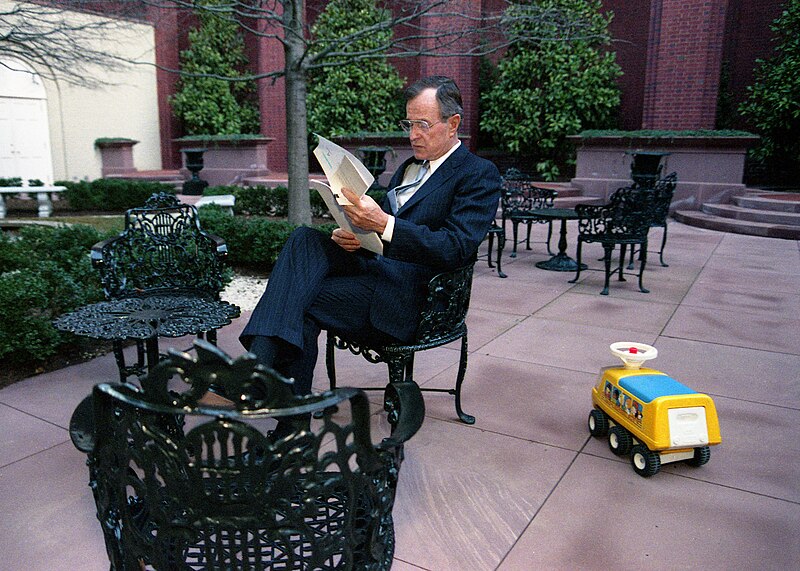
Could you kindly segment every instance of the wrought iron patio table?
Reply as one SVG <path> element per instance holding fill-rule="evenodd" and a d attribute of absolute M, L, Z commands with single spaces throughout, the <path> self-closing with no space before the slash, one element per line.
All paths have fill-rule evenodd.
<path fill-rule="evenodd" d="M 538 268 L 552 271 L 573 272 L 577 270 L 578 263 L 566 253 L 567 245 L 567 220 L 578 220 L 578 215 L 574 209 L 562 208 L 546 208 L 532 211 L 532 214 L 548 220 L 561 220 L 560 232 L 560 236 L 558 244 L 558 252 L 549 259 L 535 263 Z M 586 265 L 581 263 L 581 269 L 586 269 Z"/>
<path fill-rule="evenodd" d="M 239 307 L 230 303 L 196 296 L 163 294 L 124 298 L 87 305 L 57 318 L 53 323 L 57 329 L 96 339 L 119 340 L 145 340 L 147 368 L 152 369 L 159 361 L 158 338 L 163 337 L 174 338 L 211 331 L 227 325 L 241 313 Z"/>

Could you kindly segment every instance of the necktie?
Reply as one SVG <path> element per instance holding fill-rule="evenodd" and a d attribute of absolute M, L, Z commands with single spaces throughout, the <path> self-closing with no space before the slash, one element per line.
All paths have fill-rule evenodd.
<path fill-rule="evenodd" d="M 411 182 L 398 186 L 388 192 L 387 194 L 393 214 L 396 214 L 399 207 L 397 201 L 398 194 L 416 187 L 427 173 L 429 169 L 429 161 L 426 160 L 421 163 L 417 174 Z"/>

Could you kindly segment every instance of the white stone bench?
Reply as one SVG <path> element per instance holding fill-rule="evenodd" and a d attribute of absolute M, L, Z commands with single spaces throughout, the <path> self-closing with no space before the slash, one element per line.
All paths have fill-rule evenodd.
<path fill-rule="evenodd" d="M 233 208 L 235 204 L 235 195 L 218 195 L 216 196 L 203 196 L 194 203 L 195 208 L 199 208 L 204 205 L 215 204 L 227 210 L 231 214 L 233 214 Z"/>
<path fill-rule="evenodd" d="M 51 215 L 53 208 L 51 197 L 51 193 L 58 193 L 64 191 L 67 187 L 59 186 L 13 186 L 11 187 L 0 187 L 0 219 L 5 218 L 7 213 L 5 198 L 5 194 L 15 194 L 24 193 L 30 195 L 36 195 L 36 199 L 38 203 L 38 217 L 48 217 Z"/>

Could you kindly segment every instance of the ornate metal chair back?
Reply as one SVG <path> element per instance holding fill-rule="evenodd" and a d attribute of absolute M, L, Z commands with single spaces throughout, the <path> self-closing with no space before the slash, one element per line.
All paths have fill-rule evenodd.
<path fill-rule="evenodd" d="M 92 249 L 93 265 L 100 271 L 103 288 L 107 298 L 112 299 L 162 291 L 181 293 L 190 292 L 215 298 L 224 285 L 224 260 L 227 254 L 227 248 L 221 239 L 201 230 L 196 207 L 180 203 L 174 195 L 162 193 L 151 196 L 143 207 L 130 209 L 126 212 L 124 232 L 115 237 L 97 244 Z"/>
<path fill-rule="evenodd" d="M 250 354 L 233 360 L 209 343 L 197 341 L 197 359 L 175 351 L 142 381 L 142 391 L 121 383 L 96 385 L 92 397 L 77 408 L 70 425 L 74 444 L 89 455 L 90 479 L 112 569 L 244 569 L 253 570 L 276 569 L 390 569 L 395 539 L 391 514 L 402 455 L 403 438 L 411 438 L 423 419 L 403 417 L 401 429 L 376 446 L 371 443 L 369 401 L 361 390 L 348 388 L 302 397 L 294 396 L 290 382 L 257 365 Z M 291 433 L 279 439 L 270 435 L 271 419 L 281 419 L 292 424 Z M 228 398 L 208 402 L 211 388 Z"/>

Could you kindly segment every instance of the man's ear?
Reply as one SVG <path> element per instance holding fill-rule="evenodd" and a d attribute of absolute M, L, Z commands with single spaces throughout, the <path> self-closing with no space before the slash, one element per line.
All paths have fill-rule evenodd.
<path fill-rule="evenodd" d="M 452 130 L 451 137 L 456 135 L 461 121 L 461 116 L 458 114 L 451 116 L 447 121 L 449 130 Z"/>

